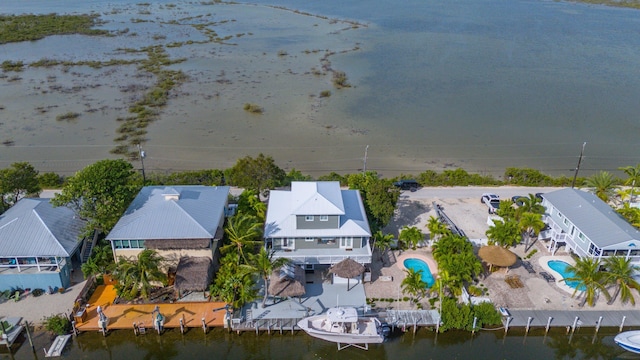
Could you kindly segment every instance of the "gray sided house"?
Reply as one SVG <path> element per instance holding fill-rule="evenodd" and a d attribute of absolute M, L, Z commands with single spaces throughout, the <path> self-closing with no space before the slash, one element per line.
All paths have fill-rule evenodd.
<path fill-rule="evenodd" d="M 142 189 L 106 238 L 110 241 L 116 259 L 121 257 L 134 258 L 144 249 L 154 249 L 164 258 L 167 271 L 176 271 L 176 286 L 182 291 L 200 291 L 206 288 L 218 266 L 219 252 L 218 242 L 222 239 L 224 220 L 228 210 L 229 186 L 147 186 Z"/>
<path fill-rule="evenodd" d="M 274 251 L 274 257 L 282 257 L 290 259 L 294 263 L 303 265 L 310 270 L 316 265 L 333 265 L 346 258 L 350 258 L 362 264 L 371 263 L 370 229 L 359 190 L 341 190 L 338 182 L 326 182 L 292 182 L 290 190 L 274 190 L 270 192 L 264 235 L 266 249 Z"/>
<path fill-rule="evenodd" d="M 85 222 L 77 218 L 72 210 L 66 207 L 54 207 L 50 204 L 49 199 L 29 198 L 23 198 L 4 213 L 0 215 L 0 290 L 9 290 L 13 288 L 31 289 L 66 288 L 71 285 L 70 275 L 73 268 L 72 261 L 80 262 L 79 249 L 82 243 L 79 238 Z"/>
<path fill-rule="evenodd" d="M 612 256 L 620 256 L 631 259 L 633 263 L 640 264 L 640 232 L 619 215 L 607 204 L 591 193 L 571 188 L 567 188 L 544 194 L 542 205 L 547 209 L 543 220 L 548 226 L 547 230 L 541 232 L 540 238 L 549 240 L 549 250 L 554 254 L 558 246 L 565 245 L 566 249 L 573 252 L 582 258 L 587 257 L 601 259 Z"/>

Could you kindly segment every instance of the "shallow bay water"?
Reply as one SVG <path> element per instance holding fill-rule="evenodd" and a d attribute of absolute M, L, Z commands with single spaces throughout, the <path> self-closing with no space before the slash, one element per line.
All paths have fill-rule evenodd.
<path fill-rule="evenodd" d="M 637 31 L 640 11 L 574 3 L 535 1 L 460 0 L 441 2 L 411 0 L 400 3 L 384 0 L 327 1 L 261 0 L 250 3 L 220 4 L 161 0 L 150 4 L 127 1 L 59 1 L 27 0 L 3 5 L 0 13 L 97 13 L 105 23 L 99 27 L 121 32 L 115 37 L 55 36 L 32 42 L 0 45 L 1 58 L 28 63 L 47 58 L 75 61 L 136 58 L 120 48 L 140 48 L 153 44 L 163 44 L 172 59 L 187 59 L 170 67 L 184 71 L 191 80 L 174 90 L 159 119 L 148 127 L 145 164 L 150 171 L 231 167 L 240 156 L 268 153 L 285 169 L 295 168 L 316 176 L 333 171 L 353 172 L 363 168 L 365 147 L 369 145 L 366 166 L 387 176 L 458 167 L 499 176 L 507 166 L 532 167 L 554 175 L 572 176 L 583 142 L 587 142 L 581 175 L 637 163 L 640 102 L 640 35 Z M 8 72 L 0 81 L 0 140 L 14 145 L 0 147 L 0 167 L 16 161 L 30 161 L 41 171 L 57 171 L 66 175 L 109 155 L 118 125 L 116 118 L 127 115 L 127 109 L 143 92 L 124 92 L 133 85 L 152 85 L 154 79 L 143 76 L 133 65 L 94 69 L 78 66 Z M 174 21 L 201 17 L 221 37 L 231 36 L 226 42 L 166 47 L 169 43 L 204 40 L 202 31 Z M 331 69 L 346 72 L 351 88 L 334 89 L 329 71 L 316 75 L 328 50 Z M 75 122 L 56 122 L 55 117 L 70 110 L 82 114 Z M 241 110 L 244 103 L 256 103 L 265 109 L 261 116 Z M 331 97 L 319 97 L 319 93 L 330 89 Z"/>

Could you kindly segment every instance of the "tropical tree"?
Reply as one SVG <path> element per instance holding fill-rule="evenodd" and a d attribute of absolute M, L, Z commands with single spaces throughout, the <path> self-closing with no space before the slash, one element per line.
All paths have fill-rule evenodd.
<path fill-rule="evenodd" d="M 422 232 L 416 227 L 412 227 L 404 226 L 400 232 L 398 239 L 402 243 L 404 248 L 411 248 L 415 250 L 420 242 L 424 240 L 424 236 Z"/>
<path fill-rule="evenodd" d="M 432 216 L 431 215 L 426 226 L 430 233 L 430 237 L 433 242 L 437 241 L 440 237 L 451 233 L 451 230 L 445 224 L 441 222 L 439 218 Z"/>
<path fill-rule="evenodd" d="M 494 220 L 493 223 L 485 233 L 487 236 L 490 244 L 496 244 L 502 247 L 507 248 L 517 245 L 521 241 L 522 237 L 518 224 L 515 220 L 506 220 L 502 221 L 498 220 Z"/>
<path fill-rule="evenodd" d="M 0 210 L 3 208 L 7 208 L 17 202 L 21 197 L 33 194 L 37 195 L 41 190 L 38 179 L 38 171 L 30 164 L 25 162 L 12 163 L 10 167 L 4 169 L 0 169 Z"/>
<path fill-rule="evenodd" d="M 612 174 L 606 171 L 601 171 L 586 179 L 586 186 L 592 188 L 593 193 L 603 201 L 608 202 L 611 196 L 616 185 L 616 181 Z"/>
<path fill-rule="evenodd" d="M 266 219 L 266 211 L 267 207 L 265 203 L 260 200 L 258 193 L 254 190 L 244 190 L 238 198 L 238 205 L 237 212 L 240 214 L 247 214 L 255 216 L 258 222 L 264 223 Z"/>
<path fill-rule="evenodd" d="M 349 188 L 359 190 L 371 228 L 373 232 L 383 228 L 389 223 L 393 216 L 400 191 L 394 186 L 390 180 L 379 178 L 376 172 L 367 171 L 366 173 L 350 174 L 347 179 Z"/>
<path fill-rule="evenodd" d="M 226 303 L 231 304 L 235 309 L 240 308 L 246 303 L 257 299 L 258 290 L 255 285 L 255 280 L 253 276 L 256 270 L 254 267 L 244 264 L 238 264 L 236 254 L 229 253 L 222 258 L 220 268 L 212 285 L 210 287 L 210 294 L 214 297 Z"/>
<path fill-rule="evenodd" d="M 481 263 L 473 252 L 473 245 L 464 237 L 453 234 L 443 237 L 432 246 L 433 255 L 438 264 L 440 274 L 448 274 L 444 283 L 454 295 L 459 295 L 465 282 L 469 282 L 484 270 Z"/>
<path fill-rule="evenodd" d="M 233 167 L 226 170 L 225 173 L 226 178 L 230 184 L 247 189 L 253 190 L 262 195 L 265 190 L 274 188 L 281 185 L 285 179 L 285 171 L 276 165 L 274 159 L 270 156 L 266 156 L 261 153 L 255 158 L 249 156 L 239 159 Z"/>
<path fill-rule="evenodd" d="M 274 251 L 269 252 L 262 246 L 257 254 L 250 255 L 251 261 L 255 270 L 259 276 L 263 279 L 265 288 L 262 303 L 263 309 L 266 305 L 266 300 L 269 295 L 268 291 L 270 278 L 271 273 L 276 269 L 288 263 L 290 259 L 284 258 L 273 259 Z"/>
<path fill-rule="evenodd" d="M 126 299 L 134 299 L 139 296 L 144 299 L 148 299 L 152 288 L 158 283 L 166 283 L 166 276 L 160 269 L 163 259 L 155 250 L 149 249 L 145 249 L 139 253 L 136 260 L 132 260 L 120 257 L 113 273 L 114 277 L 118 282 L 116 289 L 119 295 Z"/>
<path fill-rule="evenodd" d="M 104 244 L 96 246 L 93 250 L 91 257 L 81 266 L 81 270 L 86 278 L 95 275 L 108 273 L 113 269 L 115 265 L 112 248 L 109 244 Z"/>
<path fill-rule="evenodd" d="M 629 177 L 624 180 L 624 185 L 631 187 L 630 195 L 630 201 L 633 201 L 635 186 L 640 184 L 640 164 L 636 164 L 635 166 L 629 166 L 618 168 L 621 170 Z"/>
<path fill-rule="evenodd" d="M 237 263 L 240 264 L 242 260 L 246 264 L 250 264 L 245 254 L 245 249 L 248 248 L 252 250 L 258 245 L 260 244 L 259 238 L 262 233 L 262 225 L 254 216 L 241 213 L 229 218 L 225 230 L 229 243 L 221 247 L 221 251 L 226 252 L 234 250 L 237 256 Z"/>
<path fill-rule="evenodd" d="M 394 236 L 391 234 L 385 234 L 380 230 L 379 230 L 373 234 L 374 242 L 374 247 L 379 250 L 381 260 L 383 259 L 389 249 L 390 249 L 394 242 Z"/>
<path fill-rule="evenodd" d="M 531 239 L 533 237 L 537 237 L 540 231 L 545 227 L 545 223 L 543 222 L 541 214 L 535 213 L 526 212 L 521 215 L 518 224 L 520 230 L 522 234 L 525 239 L 525 252 L 529 250 L 530 243 L 532 246 Z"/>
<path fill-rule="evenodd" d="M 529 194 L 528 197 L 523 197 L 521 201 L 522 202 L 516 211 L 516 218 L 519 219 L 523 214 L 528 213 L 540 214 L 544 214 L 545 209 L 540 198 L 539 198 L 533 194 Z"/>
<path fill-rule="evenodd" d="M 623 304 L 629 302 L 633 305 L 635 305 L 635 300 L 633 295 L 631 289 L 640 290 L 640 284 L 635 280 L 633 276 L 640 268 L 631 264 L 631 259 L 626 259 L 620 256 L 613 256 L 605 259 L 604 265 L 606 269 L 605 276 L 606 283 L 611 284 L 615 284 L 616 287 L 615 292 L 609 301 L 611 305 L 616 299 L 619 294 Z"/>
<path fill-rule="evenodd" d="M 640 209 L 636 207 L 632 207 L 629 203 L 624 203 L 622 207 L 615 210 L 621 215 L 632 225 L 637 228 L 640 228 Z"/>
<path fill-rule="evenodd" d="M 410 294 L 412 296 L 418 301 L 426 295 L 428 290 L 427 285 L 422 279 L 422 270 L 417 270 L 410 268 L 405 271 L 406 275 L 401 284 L 401 287 L 404 293 Z"/>
<path fill-rule="evenodd" d="M 117 160 L 102 160 L 86 167 L 68 179 L 61 192 L 55 195 L 51 202 L 54 206 L 69 206 L 81 219 L 88 220 L 83 232 L 84 238 L 96 229 L 107 233 L 112 229 L 131 202 L 140 188 L 139 176 L 133 170 L 132 165 L 124 160 Z"/>
<path fill-rule="evenodd" d="M 513 206 L 513 202 L 509 200 L 502 200 L 499 202 L 499 206 L 495 213 L 497 215 L 502 218 L 506 220 L 510 219 L 514 219 L 516 216 L 516 210 Z"/>
<path fill-rule="evenodd" d="M 604 273 L 600 271 L 600 261 L 596 259 L 585 257 L 577 260 L 575 265 L 571 265 L 567 267 L 566 271 L 575 274 L 571 277 L 562 279 L 562 281 L 569 282 L 578 282 L 573 293 L 572 297 L 576 295 L 580 290 L 583 294 L 584 298 L 580 305 L 582 307 L 586 302 L 590 306 L 594 306 L 596 301 L 596 297 L 599 292 L 603 294 L 608 301 L 610 296 L 606 288 L 605 283 Z"/>

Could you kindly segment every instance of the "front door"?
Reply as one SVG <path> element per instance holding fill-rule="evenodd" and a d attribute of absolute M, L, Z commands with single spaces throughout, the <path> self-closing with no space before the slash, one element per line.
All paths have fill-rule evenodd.
<path fill-rule="evenodd" d="M 353 247 L 353 237 L 342 237 L 340 241 L 340 248 L 347 249 L 352 249 Z"/>

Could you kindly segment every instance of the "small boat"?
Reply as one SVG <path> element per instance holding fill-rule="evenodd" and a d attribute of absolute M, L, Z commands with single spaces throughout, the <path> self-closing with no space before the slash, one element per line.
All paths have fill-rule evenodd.
<path fill-rule="evenodd" d="M 356 347 L 367 350 L 369 343 L 382 343 L 390 331 L 389 326 L 380 322 L 376 317 L 359 317 L 356 309 L 352 307 L 337 307 L 328 309 L 326 313 L 305 318 L 299 321 L 297 325 L 308 334 L 311 336 L 338 344 L 338 351 L 350 346 Z"/>
<path fill-rule="evenodd" d="M 640 354 L 640 330 L 636 330 L 630 331 L 623 332 L 619 334 L 614 338 L 614 342 L 624 349 L 633 353 Z"/>

